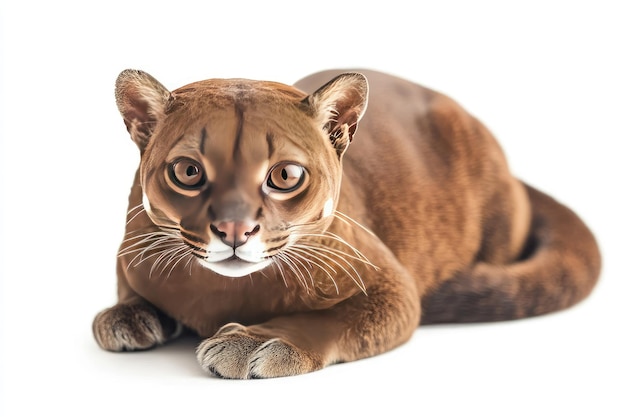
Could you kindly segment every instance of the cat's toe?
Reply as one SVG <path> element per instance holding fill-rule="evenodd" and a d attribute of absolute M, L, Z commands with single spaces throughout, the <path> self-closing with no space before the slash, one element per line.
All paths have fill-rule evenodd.
<path fill-rule="evenodd" d="M 248 366 L 248 372 L 249 378 L 257 379 L 260 378 L 272 378 L 298 375 L 310 372 L 322 368 L 322 362 L 320 358 L 299 349 L 290 344 L 283 341 L 280 339 L 276 338 L 267 341 L 258 348 L 251 357 Z"/>
<path fill-rule="evenodd" d="M 253 352 L 261 345 L 262 341 L 244 334 L 231 332 L 224 335 L 220 335 L 207 339 L 200 344 L 196 351 L 198 361 L 203 370 L 211 374 L 222 378 L 231 379 L 248 379 L 248 361 Z"/>
<path fill-rule="evenodd" d="M 112 351 L 137 350 L 147 349 L 164 342 L 166 338 L 164 332 L 163 327 L 155 310 L 148 305 L 124 305 L 120 304 L 100 312 L 95 318 L 93 324 L 93 333 L 98 344 L 104 349 Z"/>

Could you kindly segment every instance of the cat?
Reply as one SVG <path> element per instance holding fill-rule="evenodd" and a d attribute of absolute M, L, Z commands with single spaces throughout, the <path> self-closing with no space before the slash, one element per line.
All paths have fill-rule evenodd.
<path fill-rule="evenodd" d="M 589 295 L 600 274 L 601 256 L 592 232 L 570 209 L 512 176 L 498 144 L 483 124 L 446 96 L 403 79 L 373 71 L 323 71 L 290 86 L 274 82 L 239 79 L 212 79 L 193 83 L 171 92 L 144 71 L 126 70 L 116 80 L 116 101 L 130 136 L 139 148 L 141 159 L 130 193 L 125 238 L 120 247 L 117 269 L 118 303 L 97 315 L 92 326 L 96 341 L 104 349 L 115 351 L 148 349 L 177 337 L 186 328 L 204 338 L 195 351 L 201 368 L 217 377 L 245 379 L 290 376 L 318 370 L 334 363 L 352 361 L 385 352 L 407 341 L 420 324 L 509 320 L 542 314 L 569 307 Z"/>

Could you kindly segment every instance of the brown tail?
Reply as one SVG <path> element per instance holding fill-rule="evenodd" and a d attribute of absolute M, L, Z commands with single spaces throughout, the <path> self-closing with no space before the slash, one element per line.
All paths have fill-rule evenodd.
<path fill-rule="evenodd" d="M 524 253 L 518 261 L 504 266 L 481 263 L 447 281 L 422 300 L 423 324 L 433 323 L 478 322 L 508 320 L 544 314 L 566 308 L 585 298 L 592 290 L 599 276 L 601 265 L 601 258 L 596 240 L 588 228 L 576 214 L 550 197 L 526 185 L 532 208 L 532 219 L 531 230 Z"/>

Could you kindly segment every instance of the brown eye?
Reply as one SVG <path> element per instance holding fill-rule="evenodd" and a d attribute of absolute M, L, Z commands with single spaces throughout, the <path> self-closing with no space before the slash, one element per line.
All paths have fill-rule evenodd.
<path fill-rule="evenodd" d="M 206 177 L 203 169 L 199 162 L 186 158 L 182 158 L 171 163 L 168 168 L 168 172 L 171 180 L 176 186 L 186 190 L 191 190 L 201 188 L 206 182 Z"/>
<path fill-rule="evenodd" d="M 292 163 L 283 162 L 278 164 L 273 167 L 268 176 L 266 183 L 270 190 L 268 191 L 276 191 L 286 193 L 297 190 L 304 182 L 306 173 L 302 166 Z"/>

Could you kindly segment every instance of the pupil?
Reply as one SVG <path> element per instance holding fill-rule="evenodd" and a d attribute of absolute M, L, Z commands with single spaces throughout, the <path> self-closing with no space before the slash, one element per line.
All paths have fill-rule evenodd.
<path fill-rule="evenodd" d="M 286 169 L 284 169 L 281 171 L 281 175 L 283 179 L 283 180 L 287 180 L 288 178 L 288 174 Z"/>
<path fill-rule="evenodd" d="M 190 177 L 197 175 L 198 171 L 198 168 L 192 165 L 191 165 L 187 167 L 186 174 L 189 178 Z"/>

